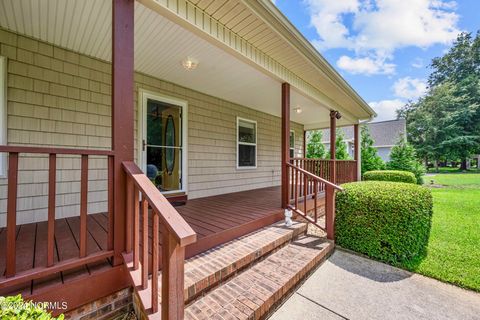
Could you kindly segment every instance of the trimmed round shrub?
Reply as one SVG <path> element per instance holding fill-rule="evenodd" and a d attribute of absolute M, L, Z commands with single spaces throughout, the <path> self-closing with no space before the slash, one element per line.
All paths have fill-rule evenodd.
<path fill-rule="evenodd" d="M 342 185 L 345 191 L 336 193 L 336 243 L 342 247 L 358 252 L 379 260 L 395 265 L 399 265 L 409 261 L 417 261 L 425 255 L 430 231 L 432 214 L 432 196 L 429 189 L 415 184 L 405 183 L 376 181 L 353 182 Z"/>
<path fill-rule="evenodd" d="M 410 172 L 397 170 L 380 170 L 376 171 L 369 171 L 363 174 L 363 180 L 368 181 L 385 181 L 398 182 L 411 183 L 416 184 L 417 180 L 414 174 Z"/>

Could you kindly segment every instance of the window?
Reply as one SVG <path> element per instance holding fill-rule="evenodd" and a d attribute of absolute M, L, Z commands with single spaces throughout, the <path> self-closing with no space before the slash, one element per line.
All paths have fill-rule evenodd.
<path fill-rule="evenodd" d="M 0 56 L 0 145 L 7 145 L 7 128 L 6 124 L 7 116 L 7 108 L 6 93 L 7 83 L 6 79 L 7 59 L 4 57 Z M 0 177 L 6 176 L 6 153 L 0 153 Z"/>
<path fill-rule="evenodd" d="M 257 148 L 257 122 L 240 118 L 237 118 L 237 168 L 256 168 Z"/>
<path fill-rule="evenodd" d="M 290 133 L 289 141 L 290 149 L 290 158 L 294 158 L 295 156 L 295 134 L 294 130 L 291 130 Z"/>

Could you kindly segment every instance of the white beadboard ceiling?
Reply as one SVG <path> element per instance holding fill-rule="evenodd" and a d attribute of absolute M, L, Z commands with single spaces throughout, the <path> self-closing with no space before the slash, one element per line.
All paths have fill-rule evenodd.
<path fill-rule="evenodd" d="M 211 95 L 275 115 L 280 117 L 281 89 L 281 82 L 244 63 L 222 50 L 140 4 L 136 2 L 135 11 L 135 70 Z M 4 28 L 84 54 L 107 61 L 111 61 L 111 0 L 0 0 L 0 26 Z M 304 124 L 309 128 L 318 127 L 328 127 L 329 110 L 293 89 L 291 94 L 292 120 Z M 192 71 L 185 71 L 180 62 L 188 56 L 193 57 L 199 61 L 198 68 Z M 299 107 L 304 111 L 298 115 L 292 110 Z"/>

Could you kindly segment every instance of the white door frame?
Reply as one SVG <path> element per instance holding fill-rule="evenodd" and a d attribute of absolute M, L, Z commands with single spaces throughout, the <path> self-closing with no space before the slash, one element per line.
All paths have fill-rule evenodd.
<path fill-rule="evenodd" d="M 138 112 L 137 149 L 138 161 L 141 169 L 146 173 L 146 150 L 143 150 L 143 139 L 146 139 L 146 131 L 147 129 L 145 124 L 146 120 L 147 103 L 148 99 L 154 100 L 171 104 L 182 108 L 182 165 L 181 169 L 182 189 L 173 191 L 163 192 L 165 194 L 178 193 L 180 192 L 187 193 L 188 187 L 188 162 L 187 158 L 188 152 L 187 148 L 188 146 L 188 102 L 184 100 L 143 89 L 139 89 L 138 106 Z"/>

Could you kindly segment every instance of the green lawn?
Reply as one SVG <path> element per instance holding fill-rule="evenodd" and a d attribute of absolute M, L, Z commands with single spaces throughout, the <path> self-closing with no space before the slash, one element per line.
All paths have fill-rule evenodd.
<path fill-rule="evenodd" d="M 434 211 L 427 255 L 422 261 L 417 261 L 403 267 L 415 272 L 444 281 L 453 283 L 462 287 L 480 291 L 480 174 L 462 173 L 456 174 L 450 173 L 426 177 L 425 183 L 429 184 L 432 179 L 436 185 L 443 185 L 443 188 L 431 188 L 434 199 Z"/>

